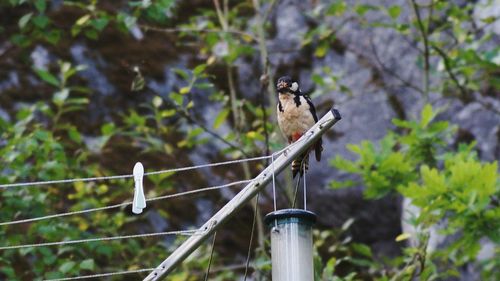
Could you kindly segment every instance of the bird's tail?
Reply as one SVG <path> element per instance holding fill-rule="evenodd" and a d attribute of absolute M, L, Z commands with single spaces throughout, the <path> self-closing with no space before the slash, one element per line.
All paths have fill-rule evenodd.
<path fill-rule="evenodd" d="M 301 176 L 305 173 L 303 172 L 308 170 L 309 160 L 309 154 L 310 150 L 308 150 L 308 151 L 296 158 L 292 163 L 292 174 L 294 179 L 299 172 Z M 321 138 L 315 143 L 314 147 L 315 153 L 315 157 L 318 162 L 321 160 L 321 154 L 323 150 L 322 144 L 322 140 Z"/>
<path fill-rule="evenodd" d="M 318 162 L 321 161 L 321 154 L 323 150 L 322 144 L 322 140 L 321 138 L 315 143 L 314 147 L 315 151 L 315 155 L 316 159 Z"/>
<path fill-rule="evenodd" d="M 298 157 L 293 161 L 291 166 L 293 178 L 295 178 L 299 171 L 301 176 L 305 173 L 303 172 L 308 170 L 309 154 L 310 153 L 306 152 Z"/>

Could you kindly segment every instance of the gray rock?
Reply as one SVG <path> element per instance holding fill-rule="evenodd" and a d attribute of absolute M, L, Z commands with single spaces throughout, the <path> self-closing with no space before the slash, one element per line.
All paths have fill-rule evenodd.
<path fill-rule="evenodd" d="M 51 59 L 49 53 L 47 49 L 39 45 L 35 47 L 35 48 L 31 54 L 31 58 L 33 63 L 33 67 L 38 69 L 47 70 L 48 65 Z"/>
<path fill-rule="evenodd" d="M 101 57 L 96 59 L 88 55 L 88 48 L 85 46 L 80 44 L 76 44 L 70 48 L 70 52 L 72 56 L 74 61 L 78 64 L 86 65 L 87 67 L 80 75 L 85 78 L 88 82 L 90 87 L 96 91 L 100 95 L 107 96 L 113 94 L 116 90 L 114 86 L 108 80 L 105 74 L 101 71 L 100 67 L 104 67 L 105 63 Z"/>

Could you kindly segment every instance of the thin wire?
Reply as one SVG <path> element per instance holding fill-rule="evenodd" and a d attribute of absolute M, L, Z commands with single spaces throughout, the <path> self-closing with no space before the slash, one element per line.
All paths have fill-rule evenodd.
<path fill-rule="evenodd" d="M 1 222 L 0 226 L 18 224 L 32 222 L 49 219 L 93 212 L 106 210 L 128 206 L 132 204 L 132 202 L 126 202 L 118 204 L 89 209 L 44 216 L 34 218 L 18 220 L 7 222 Z M 244 180 L 223 185 L 209 187 L 173 194 L 157 197 L 147 199 L 146 202 L 178 197 L 187 195 L 234 186 L 243 183 L 247 183 L 252 180 Z M 248 161 L 267 158 L 271 157 L 273 160 L 273 188 L 275 211 L 276 209 L 275 183 L 274 162 L 274 156 L 281 154 L 291 147 L 297 144 L 300 141 L 298 141 L 269 156 L 265 156 L 246 159 Z M 237 162 L 241 161 L 243 160 L 235 160 L 231 161 L 189 167 L 146 173 L 144 175 L 152 175 L 150 174 L 176 170 L 179 171 L 183 169 L 190 169 L 196 167 L 201 167 L 214 166 Z M 124 175 L 118 176 L 79 179 L 81 181 L 85 181 L 127 177 L 130 175 Z M 60 182 L 63 181 L 48 181 L 46 182 L 41 182 L 27 183 L 27 185 L 44 184 Z M 18 186 L 22 184 L 10 184 L 6 185 L 0 185 L 0 187 L 7 187 Z M 72 180 L 62 180 L 65 182 L 77 181 L 77 179 Z"/>
<path fill-rule="evenodd" d="M 81 214 L 99 211 L 105 210 L 122 207 L 133 204 L 131 203 L 133 202 L 124 202 L 126 203 L 122 203 L 114 205 L 89 209 L 77 211 L 63 213 L 33 218 L 27 219 L 17 220 L 8 222 L 4 222 L 0 223 L 0 226 L 18 224 L 43 220 L 73 215 Z"/>
<path fill-rule="evenodd" d="M 276 193 L 275 176 L 275 171 L 274 156 L 274 152 L 271 156 L 272 166 L 272 183 L 274 207 L 274 210 L 276 213 L 277 209 L 277 204 Z"/>
<path fill-rule="evenodd" d="M 309 155 L 306 154 L 306 155 L 302 160 L 300 164 L 299 173 L 299 177 L 297 181 L 297 183 L 295 187 L 294 196 L 292 206 L 294 209 L 298 194 L 298 190 L 300 183 L 301 179 L 304 178 L 304 183 L 305 185 L 306 163 L 308 160 Z M 305 201 L 305 198 L 304 199 Z"/>
<path fill-rule="evenodd" d="M 54 180 L 46 181 L 28 182 L 20 183 L 4 184 L 0 185 L 0 188 L 22 187 L 41 185 L 58 184 L 66 183 L 81 182 L 86 182 L 104 180 L 120 179 L 127 178 L 131 178 L 134 176 L 131 174 L 127 175 L 117 175 L 113 176 L 97 177 L 84 178 L 76 179 L 72 179 Z"/>
<path fill-rule="evenodd" d="M 304 210 L 307 210 L 307 195 L 306 197 L 307 189 L 306 179 L 307 175 L 307 170 L 305 166 L 305 161 L 304 161 L 303 165 L 304 172 L 303 176 L 304 180 L 304 193 L 303 197 L 304 201 Z"/>
<path fill-rule="evenodd" d="M 208 279 L 210 272 L 211 265 L 214 251 L 215 246 L 216 236 L 217 232 L 214 232 L 213 240 L 212 243 L 210 256 L 208 265 L 207 270 L 204 281 L 208 281 Z"/>
<path fill-rule="evenodd" d="M 22 183 L 0 184 L 0 188 L 22 187 L 35 186 L 66 183 L 83 182 L 97 181 L 129 178 L 133 178 L 134 174 L 126 174 L 124 175 L 120 175 L 99 177 L 79 178 L 72 179 L 54 180 L 45 181 L 27 182 Z M 209 167 L 213 167 L 225 165 L 235 164 L 245 162 L 256 161 L 268 159 L 272 157 L 272 154 L 263 156 L 234 160 L 212 163 L 198 165 L 185 167 L 162 170 L 144 173 L 145 176 L 152 175 L 167 173 L 178 172 L 197 169 Z M 282 153 L 294 145 L 298 143 L 298 141 L 284 148 L 276 153 L 274 154 L 280 154 Z"/>
<path fill-rule="evenodd" d="M 116 179 L 131 178 L 133 177 L 133 174 L 128 174 L 126 175 L 120 175 L 100 177 L 81 178 L 73 179 L 54 180 L 46 181 L 29 182 L 21 183 L 4 184 L 0 185 L 0 188 L 20 187 L 42 185 L 56 184 L 65 183 L 84 182 Z M 268 159 L 272 156 L 266 155 L 267 156 L 262 156 L 221 162 L 211 163 L 193 166 L 169 169 L 150 172 L 144 173 L 145 176 L 149 175 L 153 175 L 167 173 L 178 172 L 197 169 L 201 168 L 212 167 L 227 165 L 245 162 L 255 161 Z"/>
<path fill-rule="evenodd" d="M 198 193 L 206 191 L 221 189 L 223 188 L 251 182 L 253 180 L 240 180 L 242 181 L 238 181 L 222 185 L 204 188 L 202 189 L 197 189 L 184 192 L 180 193 L 167 195 L 158 197 L 151 198 L 146 200 L 147 202 L 159 200 L 184 196 L 186 195 Z"/>
<path fill-rule="evenodd" d="M 246 261 L 244 277 L 244 281 L 248 280 L 247 279 L 248 270 L 251 256 L 251 247 L 253 242 L 253 238 L 255 230 L 257 216 L 258 210 L 258 203 L 260 194 L 259 192 L 256 196 L 255 206 L 254 210 L 254 215 L 252 225 L 251 235 L 250 238 Z"/>
<path fill-rule="evenodd" d="M 191 170 L 196 169 L 209 167 L 213 167 L 225 165 L 234 164 L 245 162 L 255 161 L 268 159 L 272 156 L 267 155 L 266 156 L 262 156 L 250 158 L 234 160 L 227 161 L 223 162 L 211 163 L 194 166 L 171 169 L 156 171 L 152 172 L 144 173 L 144 175 L 152 175 L 165 173 L 176 172 Z"/>
<path fill-rule="evenodd" d="M 0 226 L 17 224 L 37 221 L 54 218 L 74 215 L 87 213 L 105 210 L 123 207 L 125 206 L 132 205 L 132 202 L 127 202 L 108 206 L 76 211 L 57 214 L 44 216 L 35 218 L 25 219 L 7 222 L 0 223 Z M 230 187 L 238 185 L 243 183 L 247 183 L 252 180 L 243 180 L 222 185 L 215 186 L 197 189 L 192 190 L 183 192 L 156 197 L 146 199 L 147 202 L 166 199 L 179 197 L 196 193 L 198 193 Z"/>
<path fill-rule="evenodd" d="M 296 200 L 297 202 L 298 191 L 298 187 L 299 187 L 302 176 L 299 174 L 301 173 L 299 173 L 296 185 L 295 186 L 294 195 L 292 204 L 292 208 L 295 208 Z"/>
<path fill-rule="evenodd" d="M 105 241 L 125 239 L 134 238 L 149 237 L 171 235 L 196 235 L 197 229 L 193 230 L 183 230 L 177 231 L 161 232 L 141 234 L 129 235 L 109 237 L 93 238 L 88 239 L 72 240 L 63 241 L 55 242 L 41 243 L 20 245 L 0 247 L 0 250 L 23 249 L 21 248 L 35 247 L 56 246 L 60 245 L 75 244 L 92 242 Z"/>
<path fill-rule="evenodd" d="M 128 274 L 135 273 L 150 272 L 154 270 L 154 268 L 146 268 L 142 269 L 134 270 L 115 272 L 98 274 L 82 276 L 70 277 L 66 278 L 50 279 L 46 279 L 42 281 L 65 281 L 69 280 L 86 279 L 101 277 L 106 277 L 118 275 Z"/>

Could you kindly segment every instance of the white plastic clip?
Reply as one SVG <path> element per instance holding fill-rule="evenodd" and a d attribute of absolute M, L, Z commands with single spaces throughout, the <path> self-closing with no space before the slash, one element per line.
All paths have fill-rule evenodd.
<path fill-rule="evenodd" d="M 140 214 L 146 206 L 146 202 L 143 187 L 143 183 L 144 169 L 143 165 L 139 162 L 137 162 L 134 167 L 133 169 L 133 173 L 135 185 L 134 192 L 134 197 L 132 207 L 132 212 L 135 214 Z"/>

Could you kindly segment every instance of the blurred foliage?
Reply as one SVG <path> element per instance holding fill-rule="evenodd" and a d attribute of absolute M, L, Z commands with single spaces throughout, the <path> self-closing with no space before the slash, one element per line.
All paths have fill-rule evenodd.
<path fill-rule="evenodd" d="M 334 189 L 362 184 L 367 188 L 363 191 L 367 198 L 379 198 L 395 191 L 408 198 L 419 210 L 408 223 L 421 231 L 417 233 L 403 233 L 397 240 L 413 239 L 418 241 L 420 235 L 427 235 L 429 228 L 439 226 L 439 235 L 453 237 L 453 241 L 448 245 L 431 253 L 426 262 L 417 266 L 413 271 L 421 268 L 419 274 L 425 276 L 424 280 L 433 279 L 458 274 L 456 268 L 475 260 L 481 248 L 480 240 L 486 238 L 498 245 L 495 251 L 499 252 L 500 235 L 500 209 L 497 202 L 500 197 L 500 180 L 497 162 L 486 163 L 480 162 L 474 150 L 475 144 L 460 144 L 457 149 L 449 149 L 447 144 L 456 131 L 445 121 L 436 121 L 437 111 L 427 104 L 422 111 L 420 121 L 407 121 L 394 119 L 393 123 L 405 133 L 391 132 L 378 143 L 365 141 L 358 145 L 349 145 L 348 149 L 357 155 L 357 160 L 349 160 L 338 156 L 330 162 L 336 168 L 359 176 L 359 182 L 331 182 Z M 483 262 L 483 277 L 488 280 L 499 274 L 491 269 L 498 263 L 498 256 L 494 256 Z M 439 271 L 434 262 L 449 269 L 444 273 Z"/>
<path fill-rule="evenodd" d="M 175 43 L 194 44 L 197 54 L 196 61 L 184 68 L 168 69 L 177 81 L 170 93 L 158 92 L 151 86 L 147 72 L 141 65 L 134 66 L 129 88 L 133 94 L 141 95 L 141 105 L 125 108 L 90 132 L 79 119 L 88 114 L 97 95 L 81 78 L 87 66 L 71 63 L 63 56 L 43 69 L 31 68 L 31 79 L 36 81 L 35 93 L 40 101 L 18 103 L 11 111 L 13 118 L 0 117 L 0 183 L 22 182 L 107 175 L 124 171 L 105 163 L 111 151 L 136 151 L 160 168 L 201 145 L 216 141 L 222 144 L 218 157 L 234 158 L 261 154 L 277 149 L 281 144 L 270 116 L 274 115 L 273 93 L 264 93 L 258 100 L 237 93 L 234 79 L 237 60 L 260 56 L 265 63 L 269 61 L 262 49 L 265 37 L 274 34 L 269 15 L 278 4 L 272 1 L 219 1 L 194 9 L 185 17 L 179 16 L 181 3 L 173 0 L 99 1 L 8 0 L 0 2 L 0 9 L 15 9 L 16 30 L 0 27 L 0 34 L 22 51 L 41 45 L 61 51 L 71 43 L 87 40 L 99 43 L 106 35 L 118 33 L 122 36 L 150 36 L 149 30 L 175 35 Z M 497 162 L 481 162 L 475 153 L 473 144 L 463 144 L 454 149 L 450 144 L 456 136 L 456 126 L 438 119 L 440 111 L 426 104 L 419 119 L 392 120 L 396 128 L 379 142 L 366 141 L 359 144 L 349 144 L 347 148 L 358 157 L 354 161 L 338 157 L 332 160 L 332 166 L 358 177 L 359 181 L 333 182 L 332 187 L 337 188 L 363 185 L 366 199 L 378 199 L 389 194 L 397 193 L 411 200 L 420 211 L 410 223 L 419 231 L 415 234 L 402 233 L 395 241 L 416 240 L 416 245 L 406 247 L 402 256 L 391 260 L 376 258 L 369 246 L 352 241 L 348 230 L 354 221 L 348 220 L 342 228 L 317 231 L 315 238 L 316 280 L 410 280 L 418 275 L 421 280 L 436 280 L 458 274 L 457 268 L 475 260 L 480 248 L 479 241 L 486 238 L 496 243 L 496 258 L 499 252 L 500 215 L 498 205 L 500 189 Z M 407 7 L 396 5 L 386 6 L 337 0 L 317 2 L 312 10 L 303 12 L 315 21 L 302 36 L 300 49 L 311 51 L 315 58 L 322 59 L 332 51 L 345 48 L 336 36 L 350 22 L 370 31 L 381 28 L 389 30 L 411 42 L 418 42 L 420 56 L 416 62 L 423 74 L 422 84 L 406 80 L 381 65 L 382 72 L 421 94 L 428 102 L 430 94 L 459 99 L 464 102 L 477 101 L 487 110 L 500 112 L 478 98 L 478 94 L 494 97 L 500 88 L 498 72 L 500 49 L 487 27 L 497 21 L 497 17 L 484 18 L 478 25 L 473 18 L 474 1 L 466 1 L 460 6 L 451 1 L 433 0 L 427 6 L 410 0 Z M 35 280 L 145 268 L 157 264 L 185 238 L 173 239 L 129 239 L 117 242 L 98 242 L 72 246 L 31 248 L 17 251 L 2 251 L 0 257 L 0 280 Z M 128 180 L 112 180 L 107 182 L 76 183 L 46 188 L 11 188 L 0 192 L 1 222 L 115 204 L 130 200 L 132 182 Z M 111 236 L 143 231 L 146 218 L 128 216 L 128 211 L 121 210 L 0 228 L 5 245 Z M 339 91 L 351 97 L 355 94 L 340 80 L 347 73 L 325 66 L 314 70 L 310 78 L 316 86 L 312 97 Z M 210 249 L 205 245 L 195 253 L 171 276 L 171 280 L 201 280 L 208 264 Z M 242 267 L 232 268 L 233 259 L 227 259 L 215 250 L 211 280 L 235 280 L 242 275 Z M 252 260 L 252 274 L 255 280 L 268 280 L 270 273 L 269 257 L 265 250 L 266 245 L 259 245 Z M 162 174 L 148 178 L 156 189 L 146 189 L 149 197 L 171 192 L 177 182 L 174 174 Z M 429 229 L 445 221 L 440 233 L 454 239 L 449 245 L 428 254 Z M 479 261 L 484 280 L 498 280 L 499 258 Z M 208 120 L 194 110 L 199 103 L 209 103 L 216 113 Z M 175 211 L 156 208 L 162 219 L 171 219 Z M 264 166 L 260 164 L 255 167 L 242 166 L 245 175 Z M 411 20 L 401 17 L 405 8 L 415 13 Z M 263 70 L 262 91 L 270 74 Z M 57 14 L 54 10 L 65 10 L 64 20 Z M 261 22 L 255 20 L 255 11 L 261 11 Z M 343 19 L 332 27 L 333 19 Z"/>

